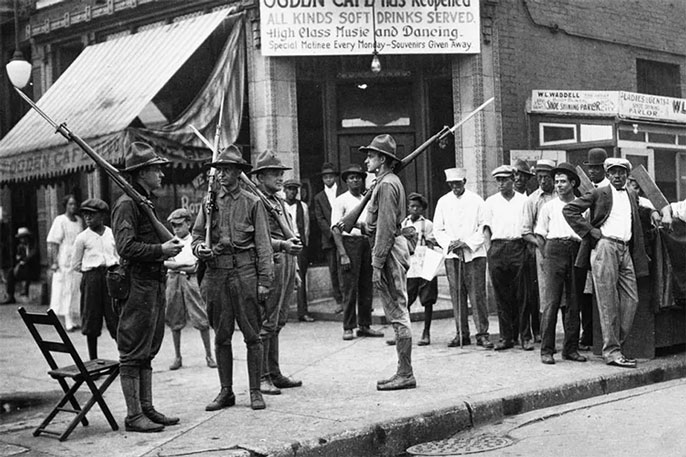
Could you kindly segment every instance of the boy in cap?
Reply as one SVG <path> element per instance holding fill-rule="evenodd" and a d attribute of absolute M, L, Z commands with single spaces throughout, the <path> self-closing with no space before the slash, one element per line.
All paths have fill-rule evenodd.
<path fill-rule="evenodd" d="M 38 251 L 32 242 L 30 230 L 26 227 L 20 227 L 15 236 L 18 244 L 15 253 L 15 263 L 13 267 L 9 269 L 6 280 L 6 298 L 1 304 L 11 304 L 16 303 L 14 294 L 17 281 L 24 281 L 24 289 L 21 295 L 28 295 L 31 275 L 35 266 Z"/>
<path fill-rule="evenodd" d="M 164 264 L 167 269 L 166 302 L 166 324 L 171 328 L 175 353 L 175 359 L 168 369 L 177 370 L 182 366 L 181 345 L 181 331 L 189 320 L 193 327 L 199 330 L 205 351 L 207 367 L 216 368 L 217 366 L 212 356 L 208 318 L 205 304 L 202 298 L 196 276 L 198 265 L 198 261 L 192 251 L 190 229 L 191 216 L 186 208 L 178 208 L 169 215 L 167 220 L 171 225 L 175 236 L 181 241 L 183 248 L 179 254 L 172 258 L 165 260 Z"/>
<path fill-rule="evenodd" d="M 631 163 L 622 158 L 607 158 L 603 164 L 610 182 L 609 186 L 599 187 L 567 204 L 562 211 L 567 222 L 582 239 L 576 262 L 577 266 L 591 269 L 603 338 L 602 354 L 607 364 L 621 367 L 636 368 L 636 360 L 625 356 L 622 346 L 631 328 L 638 304 L 637 277 L 647 276 L 649 259 L 646 253 L 640 219 L 640 212 L 649 212 L 652 219 L 658 222 L 659 214 L 656 210 L 640 207 L 636 192 L 626 187 L 627 176 L 631 170 Z M 590 219 L 585 218 L 583 213 L 590 209 Z"/>
<path fill-rule="evenodd" d="M 97 359 L 97 340 L 101 333 L 103 317 L 110 336 L 116 341 L 117 336 L 118 318 L 106 285 L 106 275 L 107 269 L 119 263 L 119 257 L 116 250 L 114 236 L 112 230 L 104 224 L 106 216 L 109 212 L 109 206 L 101 199 L 93 198 L 85 201 L 81 204 L 80 209 L 86 224 L 86 229 L 78 234 L 75 240 L 70 267 L 75 271 L 82 273 L 80 289 L 81 293 L 80 311 L 82 322 L 82 334 L 86 335 L 89 355 L 91 360 Z"/>

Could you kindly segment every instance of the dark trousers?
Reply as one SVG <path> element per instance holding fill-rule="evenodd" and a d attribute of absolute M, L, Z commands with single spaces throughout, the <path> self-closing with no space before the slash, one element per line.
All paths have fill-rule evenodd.
<path fill-rule="evenodd" d="M 15 292 L 16 288 L 16 283 L 20 281 L 24 281 L 24 290 L 22 291 L 24 295 L 28 295 L 30 282 L 30 272 L 28 267 L 24 266 L 18 266 L 20 267 L 9 268 L 6 279 L 6 288 L 7 296 L 10 298 L 14 297 Z"/>
<path fill-rule="evenodd" d="M 297 313 L 298 317 L 302 317 L 308 314 L 307 289 L 307 276 L 308 264 L 309 262 L 305 246 L 297 257 L 300 279 L 301 277 L 301 284 L 296 293 L 297 305 Z"/>
<path fill-rule="evenodd" d="M 501 340 L 506 343 L 515 343 L 520 336 L 522 342 L 530 338 L 531 333 L 525 283 L 525 258 L 526 246 L 522 239 L 516 240 L 493 240 L 487 254 L 491 278 L 497 303 Z"/>
<path fill-rule="evenodd" d="M 343 298 L 340 286 L 341 281 L 338 263 L 339 263 L 338 258 L 337 250 L 334 248 L 330 248 L 324 250 L 327 260 L 331 280 L 333 297 L 337 304 L 343 304 Z"/>
<path fill-rule="evenodd" d="M 557 315 L 562 303 L 563 291 L 566 299 L 562 308 L 562 318 L 564 330 L 564 341 L 562 351 L 563 356 L 578 352 L 578 346 L 580 326 L 579 313 L 579 300 L 583 292 L 586 272 L 574 266 L 580 243 L 573 240 L 558 240 L 552 239 L 546 241 L 544 264 L 545 264 L 546 284 L 541 300 L 542 317 L 541 324 L 541 355 L 552 355 L 555 350 L 555 342 Z"/>
<path fill-rule="evenodd" d="M 581 329 L 582 329 L 580 343 L 589 346 L 593 346 L 593 295 L 584 293 L 580 299 Z"/>
<path fill-rule="evenodd" d="M 370 326 L 372 321 L 371 317 L 373 294 L 371 255 L 371 249 L 367 237 L 343 236 L 343 243 L 348 256 L 351 262 L 349 270 L 345 270 L 340 267 L 340 275 L 343 288 L 343 320 L 344 330 L 351 330 L 359 326 Z"/>
<path fill-rule="evenodd" d="M 119 318 L 114 309 L 112 300 L 109 295 L 106 283 L 106 267 L 102 267 L 83 272 L 80 286 L 81 294 L 80 308 L 82 323 L 82 333 L 85 335 L 98 337 L 101 335 L 103 319 L 112 338 L 116 340 L 118 323 Z"/>
<path fill-rule="evenodd" d="M 428 281 L 422 278 L 407 278 L 408 310 L 416 300 L 418 296 L 421 306 L 431 306 L 435 304 L 437 300 L 438 291 L 437 276 L 430 281 Z"/>
<path fill-rule="evenodd" d="M 526 248 L 526 259 L 525 264 L 526 278 L 525 282 L 527 289 L 526 293 L 528 310 L 531 328 L 534 334 L 539 334 L 541 321 L 540 316 L 541 310 L 539 292 L 541 289 L 539 286 L 543 278 L 538 278 L 537 253 L 529 247 Z"/>

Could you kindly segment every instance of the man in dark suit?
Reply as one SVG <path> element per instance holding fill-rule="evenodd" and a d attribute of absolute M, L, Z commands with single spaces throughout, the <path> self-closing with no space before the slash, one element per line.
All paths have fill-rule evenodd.
<path fill-rule="evenodd" d="M 591 269 L 603 338 L 602 354 L 607 364 L 630 368 L 636 368 L 636 360 L 626 357 L 622 352 L 622 346 L 631 328 L 638 304 L 637 277 L 647 276 L 649 272 L 639 212 L 651 212 L 652 221 L 659 221 L 659 213 L 655 210 L 639 207 L 637 194 L 625 186 L 632 165 L 626 160 L 619 158 L 607 158 L 603 164 L 611 185 L 597 188 L 565 206 L 563 210 L 564 217 L 572 228 L 582 239 L 576 262 L 576 267 Z M 585 218 L 583 212 L 590 209 L 590 219 Z"/>
<path fill-rule="evenodd" d="M 339 281 L 337 253 L 331 230 L 331 214 L 333 202 L 337 196 L 344 192 L 337 183 L 338 173 L 331 162 L 323 163 L 321 175 L 325 188 L 314 196 L 314 208 L 315 218 L 321 231 L 321 248 L 325 254 L 327 259 L 331 280 L 334 298 L 337 305 L 336 312 L 339 313 L 343 311 L 342 304 L 343 300 Z"/>

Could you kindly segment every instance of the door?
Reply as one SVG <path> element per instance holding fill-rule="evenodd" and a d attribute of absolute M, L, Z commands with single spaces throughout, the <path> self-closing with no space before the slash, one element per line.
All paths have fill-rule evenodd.
<path fill-rule="evenodd" d="M 654 153 L 653 149 L 631 148 L 622 147 L 621 150 L 621 157 L 626 159 L 631 163 L 634 168 L 640 164 L 644 166 L 652 178 L 655 179 L 655 170 Z"/>

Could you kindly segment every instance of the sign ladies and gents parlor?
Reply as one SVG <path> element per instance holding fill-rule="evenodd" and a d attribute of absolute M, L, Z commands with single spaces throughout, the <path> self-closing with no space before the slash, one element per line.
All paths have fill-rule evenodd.
<path fill-rule="evenodd" d="M 268 56 L 359 55 L 369 54 L 373 52 L 374 41 L 373 30 L 376 30 L 376 44 L 378 52 L 384 54 L 474 54 L 480 52 L 480 21 L 478 0 L 260 0 L 262 54 Z"/>

